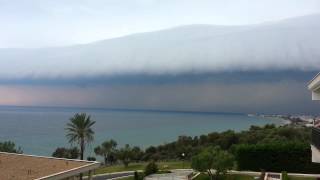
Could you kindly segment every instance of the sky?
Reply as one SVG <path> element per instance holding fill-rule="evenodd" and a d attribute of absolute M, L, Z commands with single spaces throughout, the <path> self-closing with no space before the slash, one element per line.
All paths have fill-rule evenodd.
<path fill-rule="evenodd" d="M 83 43 L 87 43 L 99 40 L 117 37 L 138 32 L 145 32 L 168 28 L 182 25 L 197 24 L 232 25 L 254 24 L 274 21 L 287 18 L 312 14 L 320 12 L 320 1 L 316 0 L 257 0 L 255 1 L 249 0 L 141 0 L 55 0 L 0 0 L 0 20 L 1 24 L 0 33 L 0 47 L 5 48 L 23 48 L 57 46 L 62 46 Z"/>
<path fill-rule="evenodd" d="M 62 106 L 173 110 L 257 113 L 287 113 L 300 114 L 318 113 L 318 102 L 311 102 L 311 96 L 306 87 L 307 82 L 320 70 L 320 34 L 320 0 L 219 0 L 54 0 L 0 0 L 0 105 L 37 106 Z M 283 20 L 297 17 L 308 17 L 289 21 Z M 131 34 L 135 35 L 119 38 Z"/>

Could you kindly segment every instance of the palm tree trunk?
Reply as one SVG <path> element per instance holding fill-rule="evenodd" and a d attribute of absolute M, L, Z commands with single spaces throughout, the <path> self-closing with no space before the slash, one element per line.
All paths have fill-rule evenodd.
<path fill-rule="evenodd" d="M 80 148 L 80 159 L 83 160 L 84 158 L 84 148 L 85 150 L 84 143 L 84 139 L 81 139 Z M 81 172 L 80 176 L 80 180 L 84 179 L 83 178 L 83 174 Z"/>
<path fill-rule="evenodd" d="M 106 166 L 108 162 L 107 155 L 108 154 L 104 154 L 104 162 L 105 166 Z"/>
<path fill-rule="evenodd" d="M 84 158 L 84 147 L 85 149 L 84 145 L 84 141 L 82 138 L 80 146 L 80 159 L 83 160 Z"/>

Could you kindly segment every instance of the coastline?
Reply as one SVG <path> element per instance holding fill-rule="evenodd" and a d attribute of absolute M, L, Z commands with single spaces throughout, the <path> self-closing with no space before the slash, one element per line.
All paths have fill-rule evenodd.
<path fill-rule="evenodd" d="M 315 120 L 319 119 L 319 117 L 308 115 L 274 115 L 256 114 L 248 114 L 248 117 L 253 117 L 253 116 L 267 119 L 280 120 L 282 123 L 282 125 L 292 125 L 300 127 L 312 127 Z"/>

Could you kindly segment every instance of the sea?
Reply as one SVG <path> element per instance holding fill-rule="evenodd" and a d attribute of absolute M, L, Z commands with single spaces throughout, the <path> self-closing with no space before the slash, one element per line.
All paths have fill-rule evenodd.
<path fill-rule="evenodd" d="M 0 106 L 0 142 L 11 140 L 27 154 L 50 156 L 57 147 L 71 147 L 66 138 L 66 132 L 65 127 L 70 118 L 76 113 L 84 112 L 90 115 L 92 120 L 96 121 L 93 127 L 95 133 L 93 142 L 87 148 L 86 152 L 87 156 L 94 156 L 93 148 L 106 140 L 113 139 L 117 141 L 120 147 L 126 144 L 143 148 L 153 145 L 159 145 L 174 141 L 181 135 L 196 136 L 213 132 L 219 132 L 231 129 L 237 131 L 245 130 L 249 129 L 251 125 L 261 126 L 267 124 L 271 124 L 280 125 L 285 123 L 283 120 L 266 118 L 255 116 L 248 116 L 247 114 L 231 113 L 192 112 L 136 110 L 103 109 L 95 108 L 76 108 L 54 107 L 4 107 Z"/>

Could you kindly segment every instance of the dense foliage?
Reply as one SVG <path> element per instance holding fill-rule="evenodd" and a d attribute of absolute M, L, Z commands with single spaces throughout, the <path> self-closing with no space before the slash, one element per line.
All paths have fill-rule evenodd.
<path fill-rule="evenodd" d="M 96 161 L 96 158 L 94 157 L 89 156 L 88 158 L 87 156 L 87 160 L 90 161 Z"/>
<path fill-rule="evenodd" d="M 123 163 L 125 167 L 128 167 L 129 163 L 132 162 L 133 153 L 131 152 L 133 152 L 131 147 L 127 144 L 126 143 L 125 147 L 122 148 L 117 151 L 117 158 Z"/>
<path fill-rule="evenodd" d="M 248 170 L 259 171 L 262 169 L 270 171 L 280 172 L 284 170 L 290 172 L 304 172 L 315 173 L 319 172 L 320 165 L 311 162 L 311 150 L 309 144 L 294 142 L 286 143 L 275 143 L 261 144 L 251 145 L 245 144 L 237 146 L 235 151 L 237 164 L 240 170 Z"/>
<path fill-rule="evenodd" d="M 304 142 L 309 143 L 310 139 L 311 129 L 301 127 L 301 128 L 290 126 L 277 127 L 273 125 L 267 125 L 263 127 L 253 126 L 247 131 L 236 132 L 232 130 L 225 131 L 220 133 L 216 132 L 210 133 L 210 134 L 192 137 L 188 136 L 180 136 L 177 141 L 158 146 L 156 147 L 152 146 L 146 149 L 144 154 L 141 160 L 158 160 L 177 159 L 181 159 L 181 154 L 185 153 L 186 159 L 190 159 L 194 156 L 201 152 L 204 148 L 212 146 L 218 146 L 225 150 L 231 151 L 236 145 L 243 144 L 258 144 L 291 142 Z"/>
<path fill-rule="evenodd" d="M 96 148 L 95 151 L 97 155 L 101 155 L 107 158 L 107 163 L 120 161 L 126 166 L 131 162 L 167 160 L 190 160 L 210 147 L 220 147 L 220 149 L 234 155 L 236 154 L 236 150 L 246 146 L 247 144 L 254 145 L 261 147 L 266 147 L 270 144 L 280 144 L 289 143 L 294 146 L 297 143 L 305 142 L 305 144 L 296 146 L 305 148 L 304 161 L 310 161 L 311 159 L 309 143 L 310 141 L 311 128 L 288 126 L 277 127 L 273 125 L 267 125 L 262 127 L 252 126 L 249 130 L 238 132 L 230 130 L 219 133 L 215 132 L 208 134 L 194 137 L 186 136 L 180 136 L 177 141 L 157 146 L 151 146 L 144 151 L 137 147 L 131 147 L 127 144 L 124 148 L 117 149 L 115 145 L 118 144 L 113 140 L 108 140 Z M 294 169 L 277 168 L 278 171 L 286 170 L 288 171 Z M 257 163 L 257 167 L 253 170 L 261 170 L 260 164 Z M 266 153 L 260 156 L 270 159 Z M 291 161 L 296 161 L 293 157 Z M 247 167 L 243 167 L 245 170 Z M 300 170 L 305 170 L 305 168 Z M 238 156 L 238 160 L 240 160 Z"/>
<path fill-rule="evenodd" d="M 0 142 L 0 152 L 4 152 L 15 153 L 23 153 L 20 147 L 17 148 L 14 142 L 8 141 L 3 141 L 5 142 Z"/>
<path fill-rule="evenodd" d="M 69 148 L 60 147 L 58 148 L 53 152 L 52 156 L 55 157 L 60 158 L 77 159 L 79 157 L 80 153 L 78 148 L 77 147 Z"/>
<path fill-rule="evenodd" d="M 113 164 L 115 160 L 116 152 L 117 142 L 115 140 L 111 139 L 104 142 L 99 146 L 95 147 L 94 150 L 95 154 L 103 157 L 104 159 L 104 163 L 105 165 L 109 164 Z"/>

